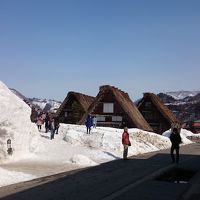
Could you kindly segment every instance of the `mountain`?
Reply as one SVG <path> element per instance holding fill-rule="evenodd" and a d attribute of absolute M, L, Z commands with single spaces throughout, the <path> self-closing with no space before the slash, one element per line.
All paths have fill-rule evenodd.
<path fill-rule="evenodd" d="M 195 92 L 185 91 L 179 91 L 177 92 L 173 92 L 161 93 L 157 94 L 165 104 L 175 115 L 181 122 L 190 121 L 200 120 L 200 92 L 196 91 Z"/>
<path fill-rule="evenodd" d="M 166 92 L 166 94 L 172 97 L 177 100 L 179 100 L 183 99 L 187 97 L 192 97 L 200 93 L 200 91 L 176 91 L 174 92 Z"/>
<path fill-rule="evenodd" d="M 187 102 L 194 102 L 199 101 L 200 97 L 200 93 L 196 94 L 198 95 L 193 96 L 189 96 L 184 98 L 183 100 Z"/>
<path fill-rule="evenodd" d="M 25 96 L 15 89 L 13 88 L 9 88 L 11 91 L 21 99 L 27 99 Z"/>
<path fill-rule="evenodd" d="M 29 98 L 29 99 L 32 103 L 33 105 L 37 106 L 43 110 L 45 112 L 51 111 L 52 112 L 56 112 L 56 110 L 60 107 L 61 103 L 62 102 L 50 99 L 45 99 L 33 98 Z"/>
<path fill-rule="evenodd" d="M 177 102 L 177 100 L 172 96 L 165 93 L 160 93 L 158 94 L 157 94 L 162 100 L 164 103 L 168 104 Z"/>
<path fill-rule="evenodd" d="M 26 97 L 21 93 L 15 89 L 11 88 L 9 88 L 14 94 L 24 101 L 30 106 L 34 106 L 38 108 L 39 108 L 45 112 L 56 112 L 56 111 L 59 107 L 61 104 L 61 102 L 59 101 L 54 100 L 50 99 L 46 99 L 32 98 L 28 98 Z"/>
<path fill-rule="evenodd" d="M 29 98 L 26 97 L 21 93 L 15 89 L 13 88 L 9 88 L 10 90 L 11 91 L 17 96 L 25 102 L 30 106 L 32 107 L 33 105 L 31 101 L 30 102 Z"/>

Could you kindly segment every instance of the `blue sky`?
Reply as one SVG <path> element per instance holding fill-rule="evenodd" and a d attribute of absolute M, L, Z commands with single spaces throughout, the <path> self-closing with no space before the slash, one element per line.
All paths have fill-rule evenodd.
<path fill-rule="evenodd" d="M 195 0 L 16 0 L 0 0 L 0 79 L 8 86 L 16 89 L 28 97 L 50 98 L 62 101 L 70 90 L 96 96 L 100 85 L 108 84 L 113 85 L 129 93 L 133 100 L 140 98 L 144 92 L 163 92 L 181 90 L 199 90 L 200 76 L 200 0 Z"/>

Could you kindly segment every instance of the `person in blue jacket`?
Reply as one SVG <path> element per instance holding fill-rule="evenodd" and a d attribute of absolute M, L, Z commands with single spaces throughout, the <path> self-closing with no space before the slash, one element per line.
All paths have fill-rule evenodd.
<path fill-rule="evenodd" d="M 93 125 L 93 120 L 91 115 L 89 114 L 87 117 L 85 124 L 87 128 L 87 134 L 90 134 L 91 128 Z"/>

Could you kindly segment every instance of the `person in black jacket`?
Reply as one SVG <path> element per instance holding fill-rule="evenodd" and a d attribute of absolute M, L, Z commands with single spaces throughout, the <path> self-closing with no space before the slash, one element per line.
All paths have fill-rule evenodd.
<path fill-rule="evenodd" d="M 174 128 L 170 136 L 171 146 L 170 154 L 171 154 L 172 163 L 174 163 L 176 161 L 177 164 L 179 161 L 179 148 L 180 148 L 179 146 L 182 141 L 181 142 L 181 138 L 179 132 L 177 128 Z M 174 149 L 176 152 L 176 160 L 174 154 L 174 153 Z"/>
<path fill-rule="evenodd" d="M 49 131 L 50 127 L 50 118 L 48 113 L 46 113 L 45 122 L 45 133 L 47 133 Z"/>

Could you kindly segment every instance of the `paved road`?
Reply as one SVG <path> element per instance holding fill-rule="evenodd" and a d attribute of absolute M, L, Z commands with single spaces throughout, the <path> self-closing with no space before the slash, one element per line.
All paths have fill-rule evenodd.
<path fill-rule="evenodd" d="M 200 144 L 193 144 L 181 147 L 181 154 L 180 159 L 181 161 L 179 165 L 171 164 L 169 153 L 169 150 L 166 150 L 142 155 L 134 157 L 127 161 L 119 160 L 106 163 L 91 168 L 87 168 L 80 170 L 76 170 L 55 175 L 37 179 L 0 188 L 0 199 L 7 200 L 87 200 L 101 200 L 108 200 L 115 199 L 119 200 L 123 199 L 158 200 L 178 199 L 191 200 L 193 194 L 193 197 L 199 196 L 196 200 L 200 199 L 200 194 L 198 195 L 199 184 L 198 183 L 199 178 L 193 178 L 191 182 L 183 184 L 177 184 L 170 182 L 156 180 L 156 177 L 165 172 L 178 167 L 193 171 L 196 173 L 200 168 Z"/>

